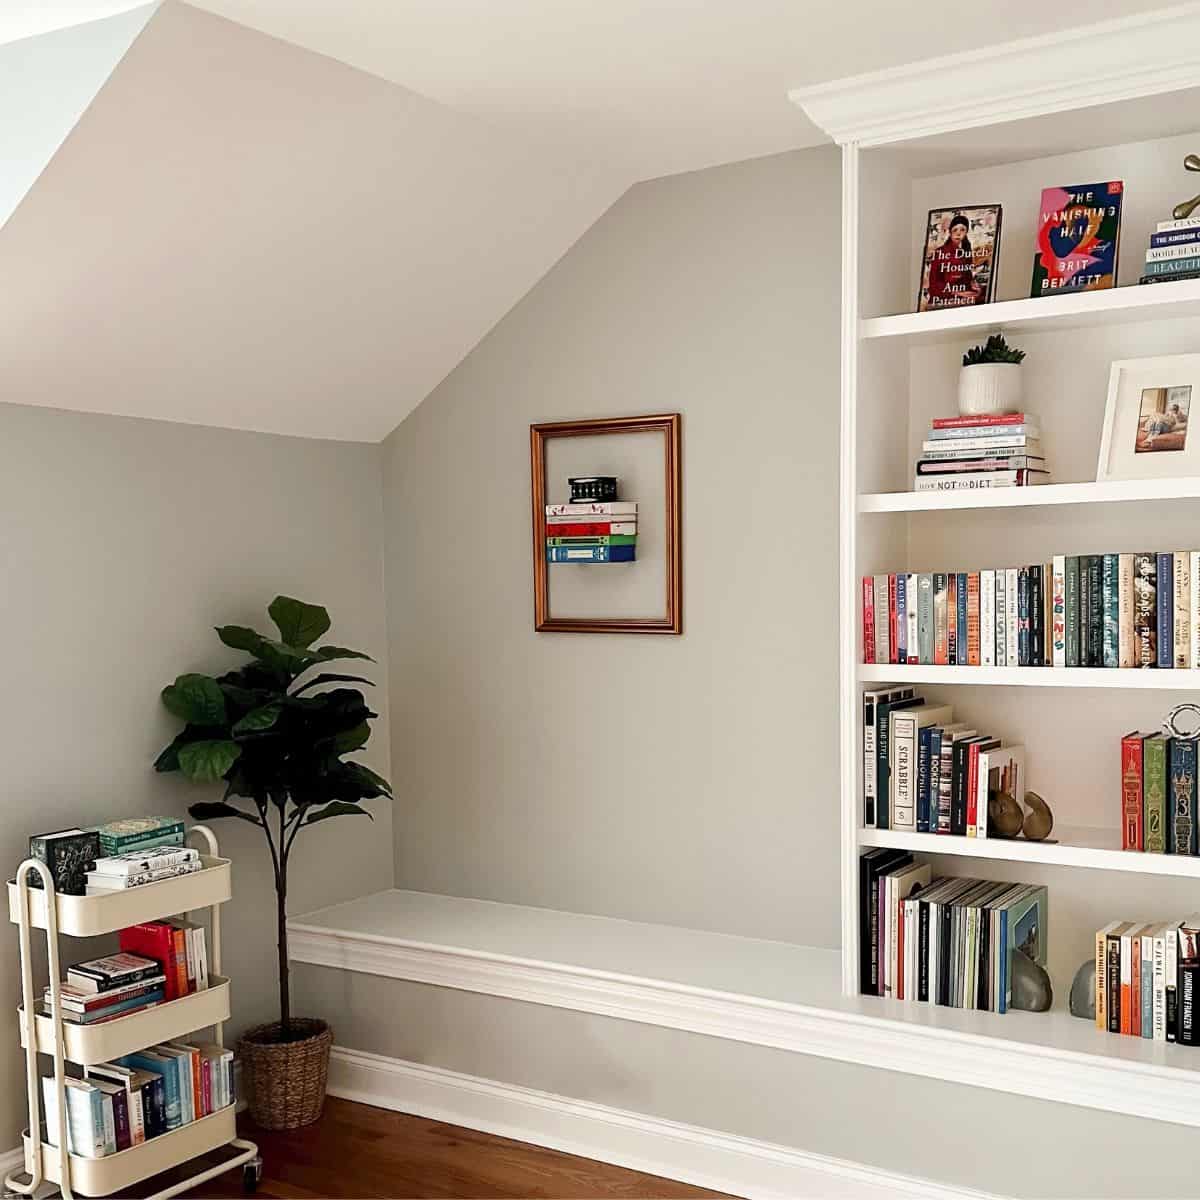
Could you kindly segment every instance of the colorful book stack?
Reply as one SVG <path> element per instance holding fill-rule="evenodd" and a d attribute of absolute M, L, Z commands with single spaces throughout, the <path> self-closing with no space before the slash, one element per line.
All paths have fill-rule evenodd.
<path fill-rule="evenodd" d="M 550 563 L 614 563 L 635 561 L 637 536 L 637 503 L 614 501 L 588 501 L 545 505 L 546 561 Z"/>
<path fill-rule="evenodd" d="M 1037 484 L 1047 481 L 1049 475 L 1040 442 L 1040 429 L 1034 417 L 1026 412 L 997 415 L 934 418 L 916 467 L 914 491 L 976 490 Z"/>
<path fill-rule="evenodd" d="M 988 837 L 988 800 L 994 792 L 1005 792 L 1019 798 L 1024 794 L 1026 770 L 1025 748 L 956 720 L 951 705 L 930 705 L 911 688 L 891 686 L 863 693 L 863 815 L 864 827 L 982 838 Z"/>
<path fill-rule="evenodd" d="M 879 847 L 860 856 L 860 989 L 863 994 L 913 1002 L 1004 1013 L 1011 1005 L 1012 954 L 1018 949 L 1042 967 L 1047 961 L 1048 895 L 1044 886 L 959 878 L 932 878 L 929 864 L 914 864 L 911 853 Z"/>
<path fill-rule="evenodd" d="M 1123 737 L 1121 745 L 1122 849 L 1194 856 L 1200 854 L 1197 830 L 1197 742 L 1189 738 L 1173 738 L 1160 733 L 1131 732 Z"/>
<path fill-rule="evenodd" d="M 1155 232 L 1150 236 L 1150 244 L 1146 254 L 1144 272 L 1138 282 L 1143 284 L 1200 278 L 1200 216 L 1182 220 L 1159 221 Z"/>
<path fill-rule="evenodd" d="M 1200 568 L 1200 550 L 1056 556 L 1048 563 L 973 572 L 936 572 L 863 576 L 862 583 L 863 662 L 924 665 L 1200 669 L 1200 587 L 1191 586 Z"/>
<path fill-rule="evenodd" d="M 1095 987 L 1097 1027 L 1108 1032 L 1183 1045 L 1200 1045 L 1200 915 L 1165 922 L 1113 921 L 1095 934 Z"/>

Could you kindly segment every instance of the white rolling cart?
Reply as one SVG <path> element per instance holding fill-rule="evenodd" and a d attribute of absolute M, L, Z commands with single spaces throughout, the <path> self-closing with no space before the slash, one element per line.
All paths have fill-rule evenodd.
<path fill-rule="evenodd" d="M 57 1184 L 63 1198 L 115 1196 L 138 1182 L 226 1146 L 232 1153 L 217 1165 L 197 1164 L 198 1170 L 153 1194 L 152 1200 L 165 1200 L 240 1165 L 246 1192 L 255 1190 L 262 1170 L 257 1145 L 236 1136 L 235 1104 L 135 1146 L 96 1159 L 67 1153 L 65 1077 L 66 1061 L 86 1067 L 212 1026 L 214 1042 L 222 1044 L 222 1024 L 229 1018 L 229 980 L 221 976 L 220 905 L 231 898 L 230 860 L 219 857 L 216 839 L 208 828 L 196 825 L 188 833 L 205 842 L 201 871 L 103 896 L 58 895 L 46 865 L 34 859 L 25 860 L 8 886 L 10 918 L 18 926 L 23 1007 L 18 1012 L 21 1042 L 26 1056 L 29 1126 L 24 1135 L 25 1168 L 4 1179 L 9 1192 L 32 1196 L 45 1183 Z M 187 996 L 93 1026 L 64 1023 L 61 1010 L 59 937 L 91 937 L 115 932 L 127 926 L 206 908 L 210 909 L 210 987 Z M 39 1053 L 52 1058 L 58 1101 L 54 1146 L 42 1137 L 41 1088 L 38 1065 Z M 50 1014 L 38 1016 L 30 931 L 45 931 Z M 29 871 L 37 871 L 44 887 L 29 888 Z"/>

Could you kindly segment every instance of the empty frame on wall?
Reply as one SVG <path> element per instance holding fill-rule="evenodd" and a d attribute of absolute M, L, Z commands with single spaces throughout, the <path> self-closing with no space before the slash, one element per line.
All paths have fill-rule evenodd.
<path fill-rule="evenodd" d="M 681 542 L 681 415 L 675 413 L 537 424 L 530 427 L 535 629 L 540 632 L 623 633 L 682 633 Z M 618 510 L 612 513 L 600 505 L 554 513 L 549 527 L 547 510 L 571 503 L 570 478 L 612 476 L 618 478 Z M 557 547 L 574 539 L 556 536 L 559 529 L 578 530 L 579 556 L 552 562 L 567 555 Z M 621 554 L 606 549 L 615 537 L 621 544 Z M 619 525 L 623 532 L 609 536 L 606 526 Z"/>

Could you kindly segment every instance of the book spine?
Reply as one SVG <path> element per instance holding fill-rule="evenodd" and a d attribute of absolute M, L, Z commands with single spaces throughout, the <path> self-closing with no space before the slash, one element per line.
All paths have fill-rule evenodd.
<path fill-rule="evenodd" d="M 888 575 L 876 574 L 873 581 L 873 590 L 875 609 L 874 625 L 875 647 L 875 663 L 886 664 L 890 662 L 888 607 Z"/>
<path fill-rule="evenodd" d="M 1121 979 L 1120 975 L 1121 961 L 1120 936 L 1111 932 L 1106 939 L 1106 961 L 1107 983 L 1106 990 L 1107 1002 L 1106 1007 L 1109 1033 L 1121 1033 Z"/>
<path fill-rule="evenodd" d="M 1188 739 L 1172 738 L 1169 744 L 1169 775 L 1168 784 L 1170 800 L 1169 852 L 1178 855 L 1197 855 L 1197 778 L 1197 743 Z"/>
<path fill-rule="evenodd" d="M 1178 980 L 1178 929 L 1169 925 L 1164 934 L 1164 1013 L 1165 1041 L 1169 1043 L 1177 1042 Z"/>
<path fill-rule="evenodd" d="M 1114 554 L 1104 554 L 1102 558 L 1102 665 L 1107 668 L 1117 668 L 1119 664 L 1119 611 L 1118 556 Z"/>
<path fill-rule="evenodd" d="M 949 665 L 958 665 L 958 607 L 957 602 L 958 574 L 952 572 L 947 575 L 947 637 L 948 641 L 947 652 L 947 660 Z"/>
<path fill-rule="evenodd" d="M 894 768 L 892 774 L 893 791 L 890 827 L 895 829 L 916 830 L 916 798 L 915 794 L 916 772 L 916 734 L 918 721 L 915 713 L 906 712 L 895 715 L 892 732 Z"/>
<path fill-rule="evenodd" d="M 1164 853 L 1166 849 L 1167 740 L 1161 736 L 1146 737 L 1142 743 L 1143 761 L 1143 828 L 1144 848 L 1147 852 Z"/>
<path fill-rule="evenodd" d="M 557 547 L 564 546 L 585 546 L 589 547 L 612 546 L 627 546 L 636 544 L 636 535 L 561 535 L 547 536 L 546 541 L 547 546 Z"/>
<path fill-rule="evenodd" d="M 1106 999 L 1107 995 L 1107 962 L 1106 955 L 1107 939 L 1104 930 L 1099 930 L 1095 937 L 1095 1022 L 1098 1029 L 1107 1031 Z"/>
<path fill-rule="evenodd" d="M 956 611 L 957 615 L 956 638 L 956 661 L 958 665 L 968 665 L 968 610 L 969 606 L 968 595 L 968 578 L 966 572 L 961 572 L 957 574 L 956 595 Z"/>
<path fill-rule="evenodd" d="M 1025 468 L 1009 470 L 993 470 L 954 474 L 918 475 L 914 480 L 914 491 L 919 493 L 966 490 L 993 490 L 1003 488 L 1032 486 L 1042 482 L 1048 473 Z"/>
<path fill-rule="evenodd" d="M 1144 260 L 1146 264 L 1200 256 L 1200 245 L 1194 237 L 1186 236 L 1184 240 L 1173 243 L 1164 243 L 1155 244 L 1154 239 L 1156 235 L 1152 235 L 1150 244 Z"/>
<path fill-rule="evenodd" d="M 965 787 L 965 835 L 973 839 L 977 834 L 978 807 L 977 803 L 980 749 L 978 743 L 968 747 Z"/>
<path fill-rule="evenodd" d="M 1151 932 L 1147 930 L 1141 935 L 1141 971 L 1140 976 L 1141 1006 L 1139 1030 L 1142 1038 L 1152 1040 L 1154 1033 L 1153 1013 L 1154 1009 L 1153 994 L 1154 990 L 1153 977 L 1153 954 L 1154 940 Z"/>
<path fill-rule="evenodd" d="M 1173 574 L 1174 555 L 1170 553 L 1160 553 L 1157 557 L 1157 588 L 1156 603 L 1157 625 L 1157 665 L 1160 669 L 1173 667 L 1174 601 Z"/>
<path fill-rule="evenodd" d="M 918 732 L 916 828 L 917 832 L 929 832 L 931 751 L 933 728 L 927 726 Z"/>
<path fill-rule="evenodd" d="M 1178 1043 L 1191 1046 L 1200 1044 L 1200 1023 L 1197 1012 L 1197 986 L 1200 981 L 1200 964 L 1193 962 L 1179 964 L 1179 1026 Z"/>
<path fill-rule="evenodd" d="M 1091 555 L 1087 557 L 1088 569 L 1088 593 L 1089 605 L 1087 622 L 1088 646 L 1087 665 L 1093 667 L 1102 667 L 1104 663 L 1103 641 L 1104 629 L 1103 556 Z"/>
<path fill-rule="evenodd" d="M 588 501 L 590 502 L 550 504 L 545 506 L 545 516 L 550 517 L 570 517 L 575 518 L 600 517 L 607 518 L 616 516 L 622 519 L 631 520 L 636 518 L 637 507 L 635 503 L 615 501 Z"/>
<path fill-rule="evenodd" d="M 996 643 L 995 635 L 996 573 L 992 570 L 983 570 L 978 574 L 979 586 L 979 663 L 984 666 L 994 666 Z"/>
<path fill-rule="evenodd" d="M 953 764 L 953 741 L 951 736 L 943 735 L 941 745 L 939 765 L 938 810 L 938 824 L 936 832 L 940 834 L 950 834 L 952 830 Z"/>
<path fill-rule="evenodd" d="M 1191 582 L 1191 609 L 1189 622 L 1190 646 L 1188 666 L 1192 669 L 1200 669 L 1200 551 L 1190 551 L 1189 556 L 1189 578 Z"/>
<path fill-rule="evenodd" d="M 1010 667 L 1019 665 L 1019 571 L 1015 568 L 1007 568 L 1006 573 L 1006 665 Z"/>
<path fill-rule="evenodd" d="M 876 756 L 876 697 L 867 692 L 863 694 L 863 822 L 865 828 L 875 827 Z"/>
<path fill-rule="evenodd" d="M 887 576 L 887 602 L 889 663 L 895 666 L 899 661 L 898 606 L 898 585 L 897 576 L 893 573 Z"/>
<path fill-rule="evenodd" d="M 968 573 L 967 578 L 967 603 L 966 618 L 968 665 L 978 667 L 981 663 L 980 627 L 981 621 L 980 577 L 978 573 Z"/>
<path fill-rule="evenodd" d="M 546 562 L 551 563 L 611 563 L 636 561 L 636 547 L 632 545 L 618 546 L 548 546 L 546 548 Z"/>
<path fill-rule="evenodd" d="M 1120 957 L 1119 971 L 1120 1017 L 1119 1032 L 1124 1035 L 1130 1035 L 1132 1027 L 1132 1005 L 1131 1000 L 1132 964 L 1131 933 L 1123 933 L 1118 940 Z"/>
<path fill-rule="evenodd" d="M 1142 845 L 1143 740 L 1140 734 L 1132 733 L 1122 739 L 1122 850 L 1140 850 Z"/>
<path fill-rule="evenodd" d="M 1152 553 L 1144 552 L 1135 554 L 1133 559 L 1134 575 L 1133 587 L 1134 599 L 1134 663 L 1139 668 L 1152 668 L 1157 666 L 1158 659 L 1157 640 L 1157 556 Z"/>
<path fill-rule="evenodd" d="M 944 428 L 931 428 L 927 443 L 935 443 L 949 441 L 957 444 L 961 440 L 979 441 L 985 447 L 991 438 L 1013 439 L 1020 438 L 1036 440 L 1040 438 L 1040 427 L 1034 422 L 1027 421 L 1002 426 L 988 427 L 974 427 L 967 430 Z"/>
<path fill-rule="evenodd" d="M 918 598 L 918 629 L 917 638 L 919 663 L 928 665 L 934 662 L 934 621 L 933 576 L 929 573 L 923 573 L 918 576 L 917 592 Z"/>
<path fill-rule="evenodd" d="M 1182 241 L 1193 240 L 1200 240 L 1200 219 L 1192 218 L 1160 221 L 1156 228 L 1156 232 L 1151 235 L 1151 246 L 1170 244 L 1172 240 Z M 1169 239 L 1164 241 L 1156 239 Z"/>
<path fill-rule="evenodd" d="M 1173 560 L 1174 604 L 1173 617 L 1173 666 L 1178 669 L 1186 669 L 1190 664 L 1191 632 L 1190 628 L 1192 579 L 1190 572 L 1190 552 L 1183 551 L 1174 553 Z"/>
<path fill-rule="evenodd" d="M 1141 941 L 1140 936 L 1134 935 L 1130 938 L 1130 1010 L 1129 1035 L 1140 1038 L 1141 1030 Z"/>
<path fill-rule="evenodd" d="M 945 665 L 949 663 L 948 620 L 948 576 L 944 573 L 934 573 L 933 578 L 934 646 L 934 664 Z"/>
<path fill-rule="evenodd" d="M 1148 277 L 1163 276 L 1169 276 L 1200 271 L 1200 253 L 1167 261 L 1146 262 L 1144 266 L 1144 275 Z"/>
<path fill-rule="evenodd" d="M 1159 927 L 1153 938 L 1153 953 L 1152 976 L 1153 996 L 1152 1035 L 1155 1041 L 1165 1042 L 1165 937 L 1163 929 Z"/>
<path fill-rule="evenodd" d="M 999 569 L 994 572 L 996 583 L 996 600 L 995 625 L 992 635 L 995 647 L 995 664 L 1002 667 L 1007 665 L 1007 572 L 1003 569 Z"/>
<path fill-rule="evenodd" d="M 1013 413 L 981 415 L 963 415 L 952 417 L 934 419 L 931 423 L 932 429 L 971 429 L 983 427 L 988 428 L 1027 424 L 1032 419 L 1029 413 Z"/>
<path fill-rule="evenodd" d="M 907 574 L 900 573 L 895 576 L 895 619 L 894 642 L 896 653 L 894 661 L 898 664 L 907 664 Z"/>
<path fill-rule="evenodd" d="M 1118 667 L 1123 668 L 1131 668 L 1136 665 L 1135 656 L 1134 617 L 1134 554 L 1123 553 L 1118 556 Z"/>
<path fill-rule="evenodd" d="M 1029 568 L 1023 567 L 1018 572 L 1018 666 L 1030 666 L 1031 643 L 1030 638 L 1031 629 L 1030 606 L 1030 587 Z"/>
<path fill-rule="evenodd" d="M 1043 568 L 1039 563 L 1029 567 L 1030 592 L 1029 597 L 1030 639 L 1029 665 L 1041 667 L 1044 663 L 1045 641 L 1044 614 L 1044 589 Z"/>
<path fill-rule="evenodd" d="M 936 834 L 938 832 L 940 793 L 940 765 L 943 736 L 941 729 L 935 726 L 931 728 L 929 763 L 929 793 L 928 832 Z"/>
<path fill-rule="evenodd" d="M 546 526 L 547 534 L 556 537 L 601 537 L 617 535 L 628 536 L 637 534 L 636 521 L 577 522 L 548 520 Z"/>
<path fill-rule="evenodd" d="M 1061 555 L 1053 557 L 1051 585 L 1052 613 L 1051 642 L 1051 660 L 1053 667 L 1066 667 L 1066 603 L 1065 599 L 1066 577 L 1066 557 Z"/>
<path fill-rule="evenodd" d="M 908 665 L 917 665 L 919 661 L 919 618 L 918 575 L 910 572 L 906 579 L 906 600 L 907 634 L 905 643 Z"/>

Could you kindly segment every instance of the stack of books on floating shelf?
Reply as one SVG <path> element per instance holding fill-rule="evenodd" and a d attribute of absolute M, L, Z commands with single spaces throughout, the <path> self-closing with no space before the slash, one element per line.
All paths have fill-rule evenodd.
<path fill-rule="evenodd" d="M 1143 275 L 1138 279 L 1141 284 L 1200 278 L 1200 216 L 1183 220 L 1159 221 L 1156 232 L 1152 234 L 1146 255 Z"/>
<path fill-rule="evenodd" d="M 975 490 L 1028 485 L 1047 482 L 1049 475 L 1040 440 L 1040 429 L 1035 419 L 1027 412 L 997 415 L 945 417 L 933 420 L 928 438 L 923 443 L 922 456 L 916 464 L 915 491 Z"/>
<path fill-rule="evenodd" d="M 551 563 L 577 562 L 584 563 L 611 563 L 635 561 L 637 536 L 637 502 L 607 501 L 585 501 L 546 505 L 545 513 L 546 533 L 546 562 Z"/>
<path fill-rule="evenodd" d="M 1200 915 L 1165 922 L 1113 921 L 1095 934 L 1095 990 L 1097 1027 L 1112 1033 L 1186 1045 L 1200 1044 Z"/>
<path fill-rule="evenodd" d="M 1043 886 L 960 878 L 931 878 L 931 866 L 914 864 L 910 853 L 882 848 L 868 851 L 860 857 L 860 990 L 867 995 L 1003 1013 L 1011 1006 L 1012 955 L 1018 950 L 1043 967 L 1047 957 L 1047 892 Z"/>
<path fill-rule="evenodd" d="M 196 849 L 179 846 L 156 846 L 144 850 L 128 851 L 113 856 L 97 858 L 91 869 L 86 874 L 86 895 L 101 895 L 192 873 L 201 869 L 200 855 Z"/>
<path fill-rule="evenodd" d="M 1001 791 L 1018 798 L 1025 794 L 1025 747 L 1005 743 L 1003 739 L 956 720 L 951 705 L 930 705 L 911 688 L 893 686 L 869 691 L 863 694 L 863 815 L 864 827 L 982 838 L 988 837 L 988 798 Z"/>

